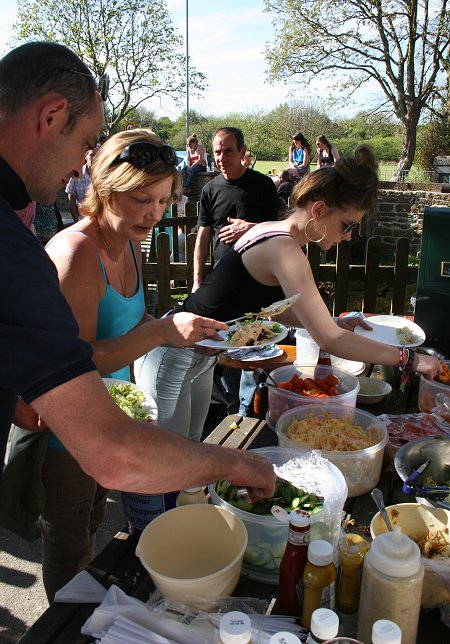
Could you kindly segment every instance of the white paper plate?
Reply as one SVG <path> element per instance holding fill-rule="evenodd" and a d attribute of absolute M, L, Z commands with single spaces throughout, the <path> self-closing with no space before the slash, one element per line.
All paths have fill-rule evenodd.
<path fill-rule="evenodd" d="M 344 359 L 336 356 L 330 355 L 331 363 L 333 367 L 347 372 L 355 376 L 359 375 L 365 371 L 366 365 L 364 362 L 361 362 Z"/>
<path fill-rule="evenodd" d="M 226 354 L 228 358 L 235 359 L 241 362 L 248 362 L 263 361 L 268 359 L 272 359 L 279 356 L 283 354 L 283 350 L 276 346 L 270 351 L 265 352 L 260 356 L 257 348 L 251 351 L 252 355 L 247 355 L 244 357 L 239 358 L 240 350 L 236 351 L 230 350 Z M 238 354 L 237 356 L 232 354 Z"/>
<path fill-rule="evenodd" d="M 412 332 L 416 334 L 419 338 L 417 342 L 403 345 L 407 347 L 415 347 L 421 345 L 426 340 L 425 332 L 415 323 L 403 317 L 387 315 L 378 315 L 365 318 L 365 321 L 374 329 L 371 331 L 365 330 L 360 326 L 356 326 L 354 330 L 355 333 L 375 341 L 394 346 L 399 346 L 399 341 L 396 334 L 396 329 L 404 327 L 408 327 Z"/>
<path fill-rule="evenodd" d="M 129 381 L 124 380 L 120 379 L 110 378 L 102 378 L 103 381 L 108 390 L 112 385 L 130 384 L 136 389 L 143 393 L 145 397 L 142 407 L 151 415 L 152 419 L 157 420 L 157 405 L 155 400 L 144 390 L 140 387 Z"/>
<path fill-rule="evenodd" d="M 226 343 L 226 338 L 230 330 L 234 330 L 237 325 L 231 325 L 227 331 L 218 330 L 218 334 L 223 339 L 219 341 L 209 338 L 195 343 L 198 345 L 210 348 L 223 349 L 230 349 L 230 345 Z M 280 324 L 281 330 L 279 334 L 257 345 L 257 347 L 263 348 L 265 346 L 278 343 L 287 336 L 288 330 L 285 326 Z M 233 346 L 232 349 L 240 349 L 249 348 L 248 346 Z M 267 323 L 268 326 L 274 323 Z"/>

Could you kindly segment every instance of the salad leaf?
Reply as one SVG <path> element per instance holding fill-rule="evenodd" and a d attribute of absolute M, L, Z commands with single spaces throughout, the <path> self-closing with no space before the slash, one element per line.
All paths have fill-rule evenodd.
<path fill-rule="evenodd" d="M 145 394 L 139 390 L 131 383 L 126 384 L 119 384 L 110 386 L 108 390 L 114 401 L 118 405 L 122 411 L 135 420 L 146 421 L 154 420 L 146 408 L 143 407 L 145 400 Z"/>

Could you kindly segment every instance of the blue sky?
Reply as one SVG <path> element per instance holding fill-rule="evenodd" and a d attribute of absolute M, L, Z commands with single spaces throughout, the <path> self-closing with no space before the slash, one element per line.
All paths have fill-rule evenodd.
<path fill-rule="evenodd" d="M 300 100 L 308 100 L 308 94 L 303 85 L 301 93 L 290 86 L 280 83 L 272 86 L 265 82 L 265 62 L 263 54 L 265 43 L 273 41 L 273 32 L 269 15 L 263 12 L 263 0 L 189 0 L 189 53 L 193 64 L 207 76 L 208 88 L 201 99 L 190 98 L 190 107 L 205 115 L 222 115 L 233 111 L 248 112 L 260 109 L 271 109 L 293 96 Z M 12 35 L 12 26 L 16 18 L 17 5 L 15 0 L 1 0 L 2 18 L 0 24 L 0 53 L 7 51 L 7 44 Z M 165 0 L 174 24 L 184 39 L 185 29 L 186 0 Z M 146 107 L 155 110 L 159 116 L 165 115 L 175 119 L 182 109 L 169 102 L 163 104 L 147 102 Z M 328 95 L 326 86 L 314 88 L 314 97 Z M 301 87 L 300 79 L 296 87 Z"/>

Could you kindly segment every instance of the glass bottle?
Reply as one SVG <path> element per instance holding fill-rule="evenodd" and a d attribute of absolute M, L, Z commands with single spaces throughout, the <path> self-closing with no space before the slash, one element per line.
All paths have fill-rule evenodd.
<path fill-rule="evenodd" d="M 340 571 L 336 594 L 336 605 L 339 611 L 345 614 L 352 614 L 357 612 L 359 604 L 359 579 L 365 556 L 370 546 L 364 538 L 356 534 L 349 533 L 345 535 L 340 539 L 338 548 L 340 567 Z"/>
<path fill-rule="evenodd" d="M 317 364 L 329 366 L 333 366 L 331 364 L 331 358 L 329 353 L 325 351 L 320 348 L 319 351 L 319 355 L 318 359 Z"/>
<path fill-rule="evenodd" d="M 334 609 L 334 588 L 336 576 L 336 569 L 333 562 L 333 548 L 331 544 L 323 540 L 314 540 L 309 544 L 308 551 L 308 560 L 304 570 L 303 579 L 304 592 L 303 599 L 303 607 L 301 621 L 302 626 L 310 630 L 311 616 L 314 610 L 318 608 L 323 607 Z"/>
<path fill-rule="evenodd" d="M 299 598 L 298 586 L 302 584 L 303 573 L 307 560 L 308 547 L 310 540 L 310 517 L 308 513 L 300 510 L 295 510 L 290 513 L 287 545 L 280 564 L 279 575 L 279 591 L 278 598 L 280 609 L 282 613 L 296 617 L 300 615 L 301 605 Z"/>
<path fill-rule="evenodd" d="M 192 488 L 188 488 L 184 490 L 181 490 L 177 497 L 176 502 L 177 507 L 185 505 L 194 504 L 205 504 L 208 502 L 205 494 L 202 487 L 194 487 Z"/>
<path fill-rule="evenodd" d="M 381 619 L 374 622 L 372 629 L 372 644 L 401 644 L 402 636 L 401 630 L 397 624 L 389 620 Z"/>
<path fill-rule="evenodd" d="M 374 622 L 380 619 L 386 619 L 395 622 L 402 631 L 402 644 L 415 644 L 417 635 L 424 571 L 419 547 L 408 537 L 402 534 L 400 527 L 396 526 L 393 532 L 383 533 L 375 538 L 364 560 L 358 620 L 358 639 L 364 642 L 370 641 Z"/>
<path fill-rule="evenodd" d="M 311 623 L 310 632 L 306 641 L 306 644 L 320 644 L 337 636 L 339 629 L 339 616 L 333 611 L 326 608 L 320 608 L 315 610 L 314 610 L 311 616 Z"/>
<path fill-rule="evenodd" d="M 231 611 L 226 613 L 221 617 L 219 626 L 220 638 L 219 642 L 222 644 L 251 644 L 252 636 L 252 625 L 249 616 L 239 611 Z"/>

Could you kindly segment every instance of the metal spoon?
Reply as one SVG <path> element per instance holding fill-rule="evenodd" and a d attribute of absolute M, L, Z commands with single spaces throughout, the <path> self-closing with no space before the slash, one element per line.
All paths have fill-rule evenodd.
<path fill-rule="evenodd" d="M 389 531 L 394 531 L 392 526 L 387 512 L 385 507 L 383 495 L 380 489 L 374 488 L 371 493 L 371 495 Z"/>

